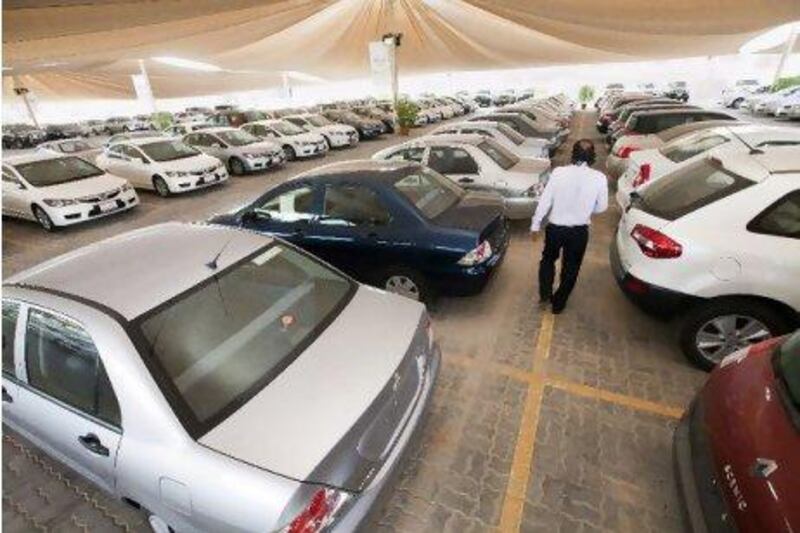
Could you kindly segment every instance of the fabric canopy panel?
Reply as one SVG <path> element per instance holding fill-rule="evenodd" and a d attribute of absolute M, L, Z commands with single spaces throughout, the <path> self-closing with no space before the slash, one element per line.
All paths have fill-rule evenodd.
<path fill-rule="evenodd" d="M 4 1 L 4 67 L 44 98 L 130 94 L 128 75 L 139 70 L 137 59 L 155 56 L 172 56 L 210 63 L 226 70 L 222 72 L 194 72 L 148 66 L 155 95 L 161 97 L 206 94 L 278 85 L 283 70 L 300 71 L 332 80 L 368 76 L 368 43 L 391 31 L 404 33 L 398 59 L 404 73 L 507 68 L 735 53 L 742 44 L 766 28 L 800 19 L 800 0 L 673 0 L 655 3 L 650 0 L 607 0 L 603 3 L 580 0 L 291 0 L 8 0 Z"/>

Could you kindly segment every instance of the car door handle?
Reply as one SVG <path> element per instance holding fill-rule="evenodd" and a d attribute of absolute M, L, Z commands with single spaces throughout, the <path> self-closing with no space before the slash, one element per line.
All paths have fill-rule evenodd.
<path fill-rule="evenodd" d="M 107 456 L 109 455 L 109 449 L 102 444 L 99 438 L 96 434 L 92 433 L 88 433 L 85 435 L 79 436 L 78 439 L 83 446 L 90 451 L 98 455 Z"/>
<path fill-rule="evenodd" d="M 474 179 L 466 177 L 461 177 L 463 178 L 459 178 L 458 181 L 460 183 L 474 183 Z"/>
<path fill-rule="evenodd" d="M 13 398 L 7 391 L 5 387 L 2 387 L 2 401 L 6 403 L 13 403 Z"/>

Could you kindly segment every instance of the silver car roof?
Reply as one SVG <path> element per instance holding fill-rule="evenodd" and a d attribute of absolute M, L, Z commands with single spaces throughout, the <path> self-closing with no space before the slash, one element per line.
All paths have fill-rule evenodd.
<path fill-rule="evenodd" d="M 47 160 L 57 159 L 74 156 L 74 154 L 57 154 L 45 151 L 37 151 L 29 153 L 11 156 L 3 159 L 3 163 L 14 166 L 15 165 Z"/>
<path fill-rule="evenodd" d="M 252 232 L 221 226 L 172 222 L 148 227 L 119 235 L 78 249 L 50 260 L 17 274 L 6 280 L 5 284 L 17 284 L 63 293 L 99 304 L 115 311 L 130 320 L 188 290 L 273 241 L 273 239 Z M 220 253 L 215 269 L 207 265 Z"/>

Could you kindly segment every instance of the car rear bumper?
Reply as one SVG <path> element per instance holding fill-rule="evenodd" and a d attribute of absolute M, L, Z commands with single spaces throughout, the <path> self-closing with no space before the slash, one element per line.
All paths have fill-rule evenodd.
<path fill-rule="evenodd" d="M 379 473 L 375 476 L 378 481 L 361 493 L 339 523 L 334 526 L 332 533 L 341 533 L 357 531 L 374 531 L 374 521 L 378 518 L 388 498 L 392 493 L 392 488 L 402 469 L 406 455 L 420 437 L 427 412 L 433 396 L 433 391 L 438 375 L 441 362 L 441 351 L 437 343 L 430 359 L 429 371 L 426 375 L 425 387 L 405 430 Z"/>

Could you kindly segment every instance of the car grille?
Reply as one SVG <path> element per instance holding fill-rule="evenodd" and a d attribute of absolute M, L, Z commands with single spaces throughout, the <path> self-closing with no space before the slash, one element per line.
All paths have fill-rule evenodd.
<path fill-rule="evenodd" d="M 215 171 L 217 167 L 215 166 L 214 166 L 204 169 L 196 171 L 190 171 L 189 174 L 193 176 L 201 176 L 209 173 Z"/>
<path fill-rule="evenodd" d="M 93 204 L 105 201 L 110 200 L 117 197 L 122 191 L 122 189 L 117 189 L 115 190 L 95 195 L 86 196 L 78 199 L 79 202 Z"/>

